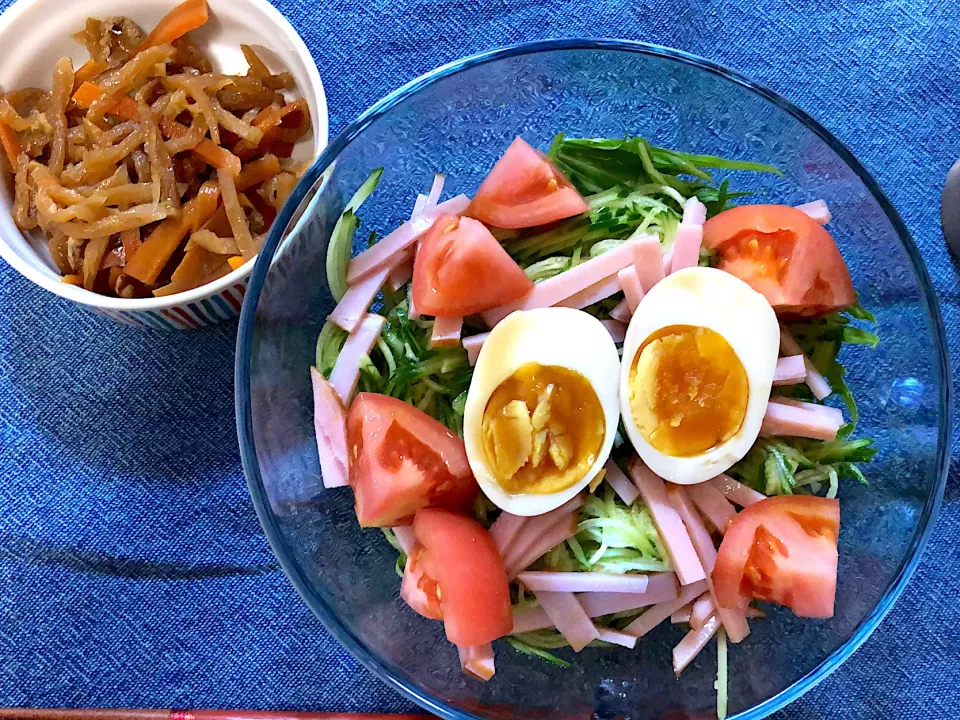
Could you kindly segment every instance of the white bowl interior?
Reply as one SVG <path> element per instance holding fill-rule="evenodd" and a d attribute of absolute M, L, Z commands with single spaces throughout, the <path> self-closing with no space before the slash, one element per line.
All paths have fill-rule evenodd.
<path fill-rule="evenodd" d="M 89 58 L 85 48 L 69 36 L 81 29 L 88 17 L 128 16 L 148 31 L 177 4 L 177 0 L 89 0 L 65 3 L 61 0 L 19 0 L 0 17 L 0 45 L 4 52 L 4 61 L 0 66 L 0 88 L 11 90 L 30 86 L 49 89 L 56 60 L 69 55 L 77 68 Z M 233 74 L 246 72 L 248 66 L 238 45 L 250 44 L 272 71 L 290 70 L 297 85 L 287 96 L 302 95 L 308 101 L 313 127 L 312 138 L 298 144 L 294 151 L 294 158 L 306 161 L 316 157 L 326 145 L 328 137 L 327 108 L 321 80 L 309 50 L 283 16 L 265 0 L 208 0 L 211 17 L 207 24 L 190 35 L 207 51 L 219 70 Z M 63 283 L 40 233 L 21 233 L 10 215 L 12 200 L 5 188 L 0 190 L 0 255 L 30 280 L 59 295 L 84 304 L 111 309 L 150 309 L 169 306 L 215 293 L 249 274 L 253 264 L 248 264 L 215 282 L 192 291 L 159 299 L 127 300 L 103 296 Z"/>

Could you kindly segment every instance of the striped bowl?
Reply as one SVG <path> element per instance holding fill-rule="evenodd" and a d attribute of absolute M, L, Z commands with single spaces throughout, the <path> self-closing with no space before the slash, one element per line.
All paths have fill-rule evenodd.
<path fill-rule="evenodd" d="M 253 262 L 249 262 L 220 279 L 194 290 L 161 298 L 127 299 L 103 296 L 62 282 L 42 236 L 19 231 L 10 214 L 12 199 L 5 188 L 0 188 L 0 256 L 30 281 L 89 310 L 123 324 L 159 329 L 197 329 L 239 316 Z M 84 50 L 69 37 L 84 25 L 86 18 L 128 15 L 142 26 L 150 28 L 174 6 L 179 0 L 141 0 L 133 5 L 127 0 L 86 0 L 81 3 L 64 3 L 60 0 L 18 0 L 0 16 L 0 47 L 4 48 L 4 62 L 0 67 L 0 88 L 49 87 L 54 65 L 61 56 L 70 55 L 76 67 L 86 59 Z M 249 44 L 257 47 L 268 66 L 287 68 L 295 78 L 297 90 L 309 103 L 312 125 L 312 140 L 299 143 L 294 156 L 305 161 L 316 157 L 326 146 L 328 138 L 328 114 L 323 86 L 310 52 L 289 22 L 266 0 L 208 0 L 212 22 L 191 34 L 208 49 L 224 72 L 244 73 L 247 67 L 238 45 Z M 309 202 L 303 202 L 301 223 L 309 219 Z"/>

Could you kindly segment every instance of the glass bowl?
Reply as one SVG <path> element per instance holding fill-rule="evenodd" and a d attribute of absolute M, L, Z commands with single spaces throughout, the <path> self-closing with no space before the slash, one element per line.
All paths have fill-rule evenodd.
<path fill-rule="evenodd" d="M 329 235 L 348 198 L 374 168 L 386 167 L 381 187 L 363 207 L 361 236 L 394 228 L 408 215 L 416 194 L 428 187 L 435 172 L 447 173 L 446 194 L 470 193 L 516 134 L 544 149 L 558 130 L 579 137 L 641 134 L 658 145 L 772 163 L 784 170 L 783 178 L 737 176 L 738 188 L 754 182 L 766 201 L 793 204 L 825 198 L 835 218 L 830 226 L 847 261 L 863 304 L 879 316 L 880 347 L 847 353 L 848 380 L 860 402 L 861 434 L 874 437 L 881 451 L 867 469 L 871 485 L 846 482 L 841 487 L 840 569 L 835 618 L 825 622 L 797 620 L 784 610 L 754 624 L 751 636 L 730 653 L 730 715 L 758 719 L 790 702 L 838 667 L 872 632 L 900 594 L 917 563 L 942 496 L 948 462 L 950 377 L 943 327 L 934 292 L 920 256 L 903 223 L 874 180 L 848 150 L 808 115 L 773 93 L 713 63 L 673 50 L 622 41 L 571 40 L 532 43 L 479 55 L 437 69 L 384 98 L 341 133 L 306 174 L 275 226 L 252 276 L 239 331 L 236 377 L 238 430 L 248 484 L 268 538 L 296 588 L 334 636 L 383 681 L 437 715 L 448 718 L 712 717 L 715 713 L 716 652 L 704 652 L 677 680 L 672 673 L 670 650 L 683 633 L 667 624 L 642 640 L 635 651 L 618 648 L 559 653 L 574 663 L 564 670 L 497 644 L 497 676 L 486 685 L 461 674 L 455 648 L 444 640 L 442 625 L 420 618 L 401 604 L 394 552 L 379 531 L 358 528 L 349 489 L 323 491 L 314 436 L 310 377 L 317 334 L 334 303 L 325 283 L 325 253 Z M 281 241 L 282 231 L 306 197 L 320 184 L 306 223 Z"/>

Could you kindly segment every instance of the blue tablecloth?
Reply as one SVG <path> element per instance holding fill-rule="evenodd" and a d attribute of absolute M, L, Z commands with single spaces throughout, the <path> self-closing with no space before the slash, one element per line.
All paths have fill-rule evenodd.
<path fill-rule="evenodd" d="M 243 482 L 234 429 L 232 383 L 235 323 L 195 333 L 161 334 L 118 326 L 80 311 L 35 287 L 0 262 L 0 705 L 284 708 L 289 709 L 399 711 L 411 706 L 371 676 L 331 639 L 290 587 L 260 530 Z M 926 259 L 940 296 L 954 354 L 960 349 L 960 285 L 956 268 L 942 245 L 937 211 L 940 182 L 960 151 L 960 8 L 950 0 L 683 2 L 604 0 L 504 0 L 452 2 L 388 0 L 370 2 L 274 0 L 304 36 L 326 84 L 334 133 L 386 92 L 441 63 L 491 47 L 533 39 L 572 36 L 627 37 L 675 47 L 709 57 L 744 72 L 807 109 L 849 146 L 872 172 L 907 222 Z M 960 498 L 960 467 L 954 466 L 939 521 L 919 571 L 890 616 L 849 662 L 777 718 L 957 718 L 960 714 Z"/>

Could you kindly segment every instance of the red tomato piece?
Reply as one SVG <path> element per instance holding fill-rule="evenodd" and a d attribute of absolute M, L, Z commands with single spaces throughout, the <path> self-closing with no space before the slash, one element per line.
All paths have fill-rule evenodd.
<path fill-rule="evenodd" d="M 484 180 L 469 206 L 467 214 L 495 227 L 513 229 L 533 227 L 572 217 L 588 211 L 589 205 L 560 171 L 541 153 L 532 147 L 521 138 L 517 137 Z"/>
<path fill-rule="evenodd" d="M 428 619 L 443 620 L 443 617 L 437 582 L 424 574 L 419 561 L 423 551 L 422 546 L 417 545 L 412 554 L 407 559 L 401 583 L 400 596 L 415 612 Z"/>
<path fill-rule="evenodd" d="M 766 297 L 775 310 L 784 314 L 816 315 L 830 312 L 854 304 L 856 296 L 848 269 L 833 238 L 824 228 L 802 211 L 792 207 L 775 205 L 747 205 L 727 210 L 707 221 L 703 227 L 704 246 L 719 251 L 719 268 L 743 280 Z"/>
<path fill-rule="evenodd" d="M 472 504 L 479 490 L 469 466 L 463 442 L 439 422 L 420 410 L 397 399 L 374 393 L 360 393 L 354 401 L 347 416 L 347 446 L 350 463 L 350 483 L 354 491 L 358 523 L 364 527 L 381 527 L 410 524 L 415 513 L 426 507 L 463 508 Z"/>
<path fill-rule="evenodd" d="M 533 283 L 482 223 L 471 218 L 444 215 L 438 218 L 422 242 L 415 261 L 413 281 L 413 298 L 417 310 L 424 314 L 442 317 L 460 317 L 485 311 L 518 300 L 533 289 Z"/>
<path fill-rule="evenodd" d="M 461 514 L 439 509 L 426 509 L 417 513 L 413 525 L 414 533 L 421 548 L 413 552 L 424 575 L 436 582 L 447 639 L 460 647 L 486 644 L 509 633 L 513 627 L 508 582 L 503 560 L 489 532 L 473 519 Z"/>
<path fill-rule="evenodd" d="M 838 563 L 837 541 L 840 521 L 838 500 L 808 496 L 779 496 L 765 499 L 750 506 L 738 514 L 728 529 L 721 543 L 712 577 L 718 602 L 722 607 L 742 609 L 754 598 L 789 606 L 799 617 L 828 618 L 833 617 Z"/>

